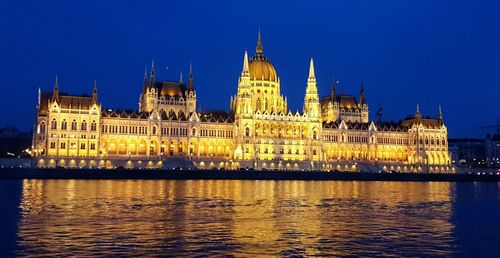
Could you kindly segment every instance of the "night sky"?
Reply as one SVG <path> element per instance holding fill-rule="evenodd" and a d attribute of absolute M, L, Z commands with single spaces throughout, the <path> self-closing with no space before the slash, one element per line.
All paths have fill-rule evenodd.
<path fill-rule="evenodd" d="M 59 76 L 60 90 L 75 94 L 91 93 L 93 82 L 97 78 L 100 99 L 104 107 L 137 109 L 145 66 L 149 69 L 154 57 L 158 80 L 178 80 L 180 71 L 184 71 L 186 82 L 190 61 L 193 65 L 198 102 L 203 110 L 229 110 L 230 95 L 235 94 L 245 48 L 254 56 L 258 27 L 262 30 L 264 53 L 274 65 L 281 79 L 281 89 L 293 111 L 302 109 L 310 57 L 314 56 L 320 96 L 329 94 L 333 76 L 342 83 L 338 92 L 358 95 L 360 82 L 364 82 L 371 119 L 375 119 L 375 111 L 382 106 L 384 120 L 399 120 L 414 112 L 417 102 L 424 115 L 436 116 L 440 104 L 451 137 L 483 136 L 486 132 L 473 127 L 495 124 L 500 117 L 500 1 L 453 0 L 329 1 L 318 3 L 309 1 L 141 1 L 15 1 L 0 0 L 0 74 L 3 96 L 0 106 L 0 126 L 16 126 L 23 130 L 30 130 L 33 122 L 38 86 L 44 91 L 51 91 L 55 75 Z"/>

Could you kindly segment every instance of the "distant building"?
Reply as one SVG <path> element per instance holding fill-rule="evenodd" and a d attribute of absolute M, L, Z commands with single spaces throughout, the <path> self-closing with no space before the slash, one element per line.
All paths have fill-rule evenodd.
<path fill-rule="evenodd" d="M 251 58 L 244 52 L 242 70 L 237 82 L 237 92 L 231 98 L 229 112 L 200 112 L 191 70 L 186 85 L 181 76 L 178 82 L 160 81 L 156 76 L 153 63 L 149 76 L 145 73 L 137 111 L 102 108 L 95 84 L 92 96 L 74 96 L 60 93 L 57 79 L 52 92 L 40 93 L 34 135 L 34 149 L 40 167 L 87 167 L 138 167 L 157 168 L 175 159 L 185 159 L 199 168 L 218 168 L 233 169 L 244 168 L 288 170 L 310 169 L 325 170 L 359 170 L 361 165 L 379 167 L 385 170 L 424 172 L 448 172 L 453 170 L 449 160 L 447 131 L 440 108 L 436 118 L 423 117 L 417 105 L 416 113 L 398 123 L 369 121 L 369 110 L 362 83 L 358 98 L 337 93 L 334 82 L 330 94 L 320 99 L 313 58 L 309 64 L 309 74 L 305 81 L 303 110 L 294 112 L 289 109 L 287 99 L 281 92 L 281 82 L 275 67 L 264 54 L 260 32 L 255 55 Z"/>
<path fill-rule="evenodd" d="M 482 166 L 486 166 L 485 143 L 485 139 L 465 138 L 449 138 L 449 149 L 451 156 L 453 164 L 458 165 L 466 165 L 475 167 Z"/>
<path fill-rule="evenodd" d="M 492 135 L 488 134 L 486 137 L 485 144 L 485 154 L 486 158 L 487 166 L 492 167 L 500 167 L 500 133 L 496 133 Z"/>

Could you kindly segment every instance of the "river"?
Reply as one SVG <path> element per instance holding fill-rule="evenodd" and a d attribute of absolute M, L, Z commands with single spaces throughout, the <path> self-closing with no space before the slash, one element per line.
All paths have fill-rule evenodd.
<path fill-rule="evenodd" d="M 2 180 L 0 184 L 0 203 L 1 213 L 0 252 L 6 256 L 190 256 L 207 255 L 249 257 L 264 255 L 275 256 L 372 256 L 500 257 L 500 251 L 496 245 L 500 243 L 500 185 L 496 183 L 399 182 L 317 181 L 196 180 Z"/>

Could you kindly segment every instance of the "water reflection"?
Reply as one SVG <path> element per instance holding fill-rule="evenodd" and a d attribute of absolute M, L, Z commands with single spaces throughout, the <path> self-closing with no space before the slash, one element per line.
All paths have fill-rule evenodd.
<path fill-rule="evenodd" d="M 445 183 L 298 181 L 228 181 L 206 180 L 170 181 L 148 180 L 98 181 L 86 180 L 24 180 L 21 207 L 22 216 L 19 222 L 20 254 L 35 254 L 56 256 L 113 255 L 191 255 L 208 254 L 250 256 L 266 254 L 278 256 L 307 255 L 358 255 L 367 256 L 390 255 L 446 256 L 453 254 L 454 244 L 453 233 L 454 227 L 450 222 L 451 214 L 452 183 Z"/>

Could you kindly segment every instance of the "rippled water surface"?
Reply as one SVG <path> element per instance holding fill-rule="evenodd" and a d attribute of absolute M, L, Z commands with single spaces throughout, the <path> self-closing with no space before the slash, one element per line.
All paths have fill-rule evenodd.
<path fill-rule="evenodd" d="M 0 206 L 2 214 L 0 251 L 7 255 L 30 256 L 112 256 L 116 255 L 137 256 L 165 256 L 228 255 L 248 257 L 264 255 L 279 256 L 441 256 L 500 257 L 497 247 L 500 242 L 500 186 L 496 184 L 458 183 L 368 182 L 308 181 L 234 181 L 198 180 L 177 181 L 145 180 L 26 180 L 22 181 L 0 181 Z"/>

